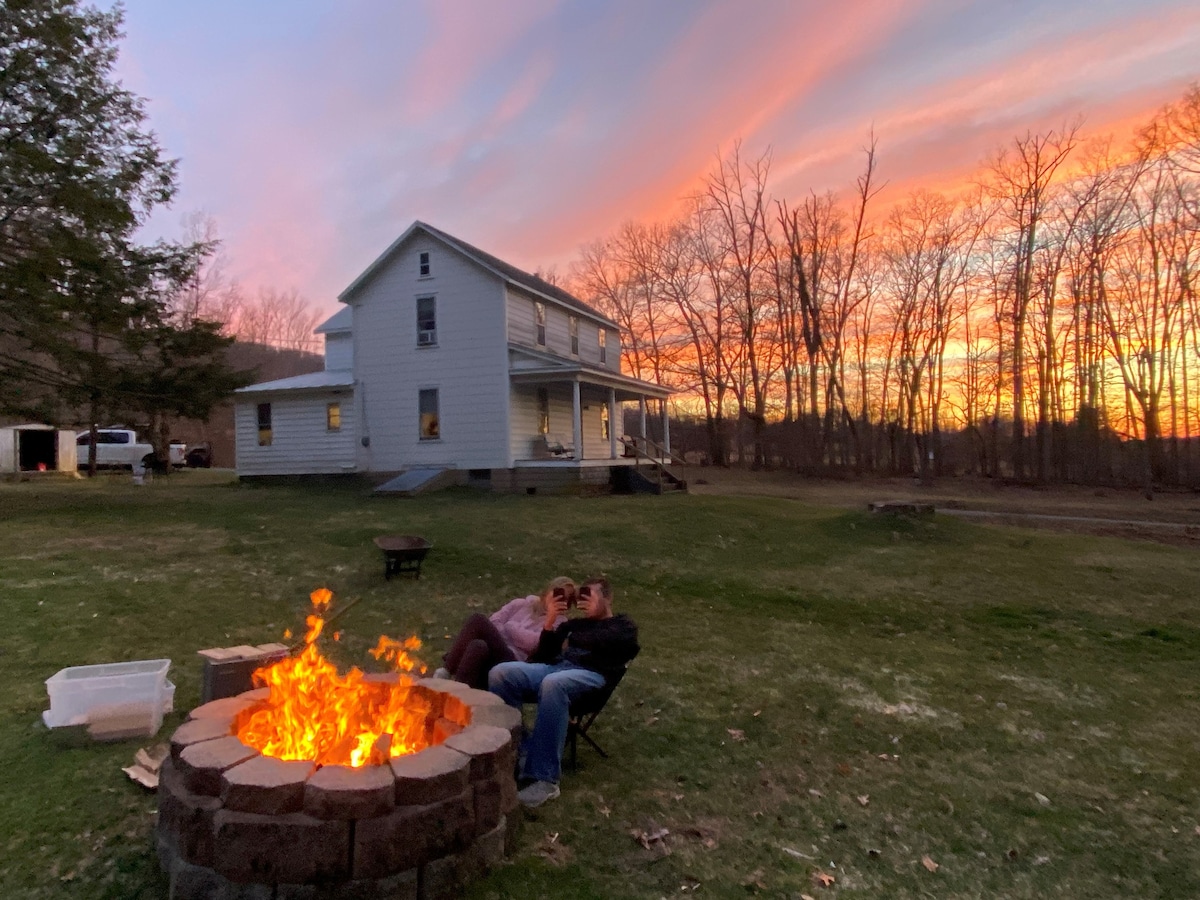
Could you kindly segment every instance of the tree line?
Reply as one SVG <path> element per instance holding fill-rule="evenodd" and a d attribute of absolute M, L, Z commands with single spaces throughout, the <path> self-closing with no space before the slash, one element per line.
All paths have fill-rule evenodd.
<path fill-rule="evenodd" d="M 1200 255 L 1200 88 L 1194 86 L 1121 144 L 1111 138 L 1084 140 L 1078 123 L 1016 137 L 984 159 L 978 179 L 954 195 L 919 188 L 889 208 L 880 210 L 877 147 L 872 135 L 852 191 L 784 198 L 770 191 L 771 151 L 748 157 L 739 143 L 717 160 L 700 190 L 683 201 L 679 215 L 663 223 L 632 222 L 584 248 L 569 274 L 570 287 L 614 318 L 626 332 L 625 363 L 632 374 L 680 391 L 675 414 L 703 431 L 702 455 L 717 465 L 735 460 L 816 472 L 834 470 L 932 475 L 957 471 L 1044 481 L 1194 483 L 1200 474 L 1193 450 L 1200 396 L 1200 314 L 1195 287 Z"/>
<path fill-rule="evenodd" d="M 0 4 L 0 415 L 61 424 L 121 421 L 142 426 L 164 462 L 172 423 L 181 418 L 202 420 L 234 390 L 253 381 L 255 372 L 231 366 L 227 352 L 236 338 L 282 348 L 309 349 L 319 317 L 297 294 L 264 290 L 253 301 L 225 279 L 214 225 L 202 217 L 193 217 L 183 240 L 145 242 L 139 236 L 152 211 L 171 202 L 177 188 L 177 162 L 167 158 L 147 123 L 143 100 L 124 88 L 114 76 L 124 14 L 120 4 L 108 11 L 74 0 L 23 0 Z M 95 468 L 94 439 L 88 467 Z"/>

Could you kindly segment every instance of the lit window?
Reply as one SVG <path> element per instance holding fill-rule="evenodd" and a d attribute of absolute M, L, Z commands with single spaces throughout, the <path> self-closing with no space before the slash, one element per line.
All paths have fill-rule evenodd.
<path fill-rule="evenodd" d="M 440 431 L 438 393 L 438 389 L 421 389 L 419 393 L 419 423 L 421 440 L 434 440 L 440 438 Z"/>
<path fill-rule="evenodd" d="M 599 361 L 602 363 L 606 363 L 606 344 L 607 332 L 605 328 L 601 327 L 599 331 Z"/>
<path fill-rule="evenodd" d="M 258 446 L 270 446 L 273 440 L 272 421 L 272 411 L 270 403 L 261 403 L 257 405 L 257 420 L 258 442 Z"/>
<path fill-rule="evenodd" d="M 337 402 L 327 403 L 327 431 L 339 431 L 341 427 L 340 407 L 340 403 Z"/>
<path fill-rule="evenodd" d="M 544 435 L 549 433 L 549 401 L 548 390 L 545 388 L 539 388 L 537 393 L 538 411 L 538 433 Z"/>
<path fill-rule="evenodd" d="M 579 321 L 577 317 L 571 316 L 569 320 L 570 351 L 572 355 L 578 356 L 579 352 Z"/>
<path fill-rule="evenodd" d="M 417 297 L 417 345 L 423 347 L 437 345 L 437 330 L 436 301 L 433 296 Z"/>
<path fill-rule="evenodd" d="M 430 254 L 427 250 L 419 253 L 419 276 L 423 278 L 431 276 Z"/>
<path fill-rule="evenodd" d="M 606 440 L 610 439 L 610 431 L 609 408 L 607 404 L 601 406 L 600 414 L 601 416 L 601 426 L 602 438 Z"/>
<path fill-rule="evenodd" d="M 535 302 L 536 342 L 539 346 L 546 346 L 546 309 L 544 304 L 539 302 Z"/>

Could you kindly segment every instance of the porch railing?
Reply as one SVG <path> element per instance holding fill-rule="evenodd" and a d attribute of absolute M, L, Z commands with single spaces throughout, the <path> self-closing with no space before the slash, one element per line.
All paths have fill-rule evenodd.
<path fill-rule="evenodd" d="M 635 461 L 635 469 L 640 473 L 643 460 L 653 469 L 657 483 L 661 491 L 664 480 L 677 485 L 681 480 L 665 466 L 662 460 L 665 459 L 682 464 L 687 464 L 685 460 L 672 454 L 660 445 L 646 438 L 621 436 L 619 440 L 625 449 L 633 454 Z M 653 451 L 656 455 L 652 455 L 649 451 Z"/>

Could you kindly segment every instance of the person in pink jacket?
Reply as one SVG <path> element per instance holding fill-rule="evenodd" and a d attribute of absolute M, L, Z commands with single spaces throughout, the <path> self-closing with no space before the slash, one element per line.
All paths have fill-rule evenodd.
<path fill-rule="evenodd" d="M 569 608 L 576 604 L 577 588 L 571 579 L 560 576 L 553 579 L 541 593 L 513 599 L 489 617 L 476 612 L 467 618 L 451 646 L 443 658 L 444 666 L 436 670 L 434 677 L 453 679 L 480 689 L 487 689 L 489 673 L 493 666 L 503 662 L 525 661 L 538 645 L 545 623 L 547 609 L 555 601 L 564 600 Z M 555 623 L 560 624 L 566 618 L 560 614 Z"/>

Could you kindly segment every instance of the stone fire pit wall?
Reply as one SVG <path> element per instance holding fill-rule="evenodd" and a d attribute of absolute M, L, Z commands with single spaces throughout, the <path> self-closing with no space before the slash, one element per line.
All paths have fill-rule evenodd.
<path fill-rule="evenodd" d="M 272 759 L 243 744 L 235 735 L 238 715 L 266 699 L 266 688 L 211 702 L 195 709 L 171 737 L 171 754 L 160 772 L 157 840 L 160 863 L 170 878 L 170 900 L 333 900 L 337 898 L 396 898 L 400 900 L 440 900 L 458 895 L 462 887 L 500 861 L 511 845 L 516 823 L 515 740 L 521 716 L 492 694 L 440 679 L 421 679 L 412 690 L 424 693 L 434 707 L 428 722 L 434 746 L 383 765 L 356 768 Z"/>

